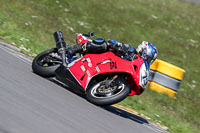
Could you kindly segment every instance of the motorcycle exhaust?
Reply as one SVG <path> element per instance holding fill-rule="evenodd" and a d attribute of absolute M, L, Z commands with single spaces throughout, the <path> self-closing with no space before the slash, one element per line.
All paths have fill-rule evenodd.
<path fill-rule="evenodd" d="M 66 67 L 67 66 L 66 61 L 66 42 L 64 40 L 63 33 L 61 31 L 57 31 L 54 33 L 54 37 L 56 44 L 57 49 L 59 54 L 61 55 L 62 59 L 62 64 Z"/>

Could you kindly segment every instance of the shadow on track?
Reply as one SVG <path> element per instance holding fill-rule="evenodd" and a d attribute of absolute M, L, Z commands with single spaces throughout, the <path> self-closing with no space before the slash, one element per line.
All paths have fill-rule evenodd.
<path fill-rule="evenodd" d="M 101 108 L 110 112 L 117 115 L 122 117 L 125 118 L 129 119 L 141 124 L 149 124 L 149 122 L 145 119 L 137 115 L 135 115 L 126 111 L 115 107 L 111 105 L 112 106 L 108 106 L 102 107 Z M 66 85 L 59 81 L 54 78 L 52 78 L 48 79 L 48 80 L 58 85 L 71 92 L 81 97 L 86 100 L 87 100 L 86 97 L 85 93 L 79 90 L 74 89 L 70 88 Z"/>

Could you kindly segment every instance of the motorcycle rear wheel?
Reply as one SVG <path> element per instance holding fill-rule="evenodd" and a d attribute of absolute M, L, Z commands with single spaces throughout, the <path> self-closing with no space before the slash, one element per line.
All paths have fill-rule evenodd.
<path fill-rule="evenodd" d="M 117 78 L 115 82 L 117 82 L 117 89 L 114 85 L 110 90 L 109 88 L 105 89 L 101 83 L 106 82 L 109 80 L 104 80 L 96 83 L 92 86 L 86 91 L 87 95 L 87 99 L 92 103 L 99 106 L 105 106 L 114 104 L 119 102 L 126 98 L 130 92 L 130 90 L 127 81 L 121 78 Z M 103 92 L 103 87 L 104 89 L 104 91 Z"/>
<path fill-rule="evenodd" d="M 32 63 L 32 68 L 33 72 L 43 77 L 53 77 L 55 76 L 54 71 L 60 66 L 61 62 L 62 61 L 57 61 L 57 63 L 55 63 L 56 59 L 53 60 L 55 60 L 54 63 L 47 63 L 44 61 L 49 55 L 53 53 L 53 54 L 57 54 L 58 52 L 56 48 L 54 48 L 46 50 L 39 54 L 35 57 Z M 48 57 L 50 58 L 52 57 Z M 48 59 L 50 60 L 52 59 Z"/>

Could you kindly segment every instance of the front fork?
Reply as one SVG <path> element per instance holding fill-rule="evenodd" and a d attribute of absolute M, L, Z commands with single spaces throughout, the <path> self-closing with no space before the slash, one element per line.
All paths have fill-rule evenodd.
<path fill-rule="evenodd" d="M 118 78 L 118 75 L 116 75 L 112 77 L 112 79 L 105 83 L 105 87 L 108 88 L 110 86 L 112 86 L 112 84 L 111 84 L 114 80 Z"/>

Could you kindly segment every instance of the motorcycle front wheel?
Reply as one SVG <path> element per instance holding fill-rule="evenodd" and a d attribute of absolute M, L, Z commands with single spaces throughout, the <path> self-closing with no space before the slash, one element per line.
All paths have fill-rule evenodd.
<path fill-rule="evenodd" d="M 54 71 L 59 67 L 62 62 L 60 56 L 59 58 L 58 52 L 56 48 L 54 48 L 46 50 L 39 54 L 35 57 L 32 63 L 32 68 L 33 72 L 43 77 L 53 77 L 55 76 Z"/>
<path fill-rule="evenodd" d="M 127 81 L 121 78 L 117 78 L 112 85 L 113 86 L 106 86 L 105 83 L 110 81 L 108 80 L 104 80 L 96 83 L 92 86 L 86 91 L 87 95 L 87 99 L 92 103 L 99 106 L 105 106 L 114 104 L 119 102 L 126 98 L 130 92 Z"/>

